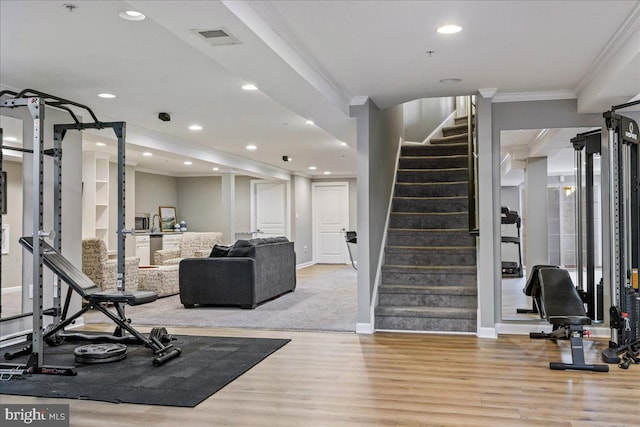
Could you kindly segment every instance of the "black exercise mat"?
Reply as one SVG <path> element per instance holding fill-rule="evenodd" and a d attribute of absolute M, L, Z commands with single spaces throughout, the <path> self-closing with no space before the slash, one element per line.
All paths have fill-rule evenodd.
<path fill-rule="evenodd" d="M 152 366 L 153 352 L 139 345 L 128 345 L 127 358 L 121 361 L 103 364 L 83 365 L 75 362 L 73 352 L 75 348 L 89 343 L 66 343 L 58 347 L 50 347 L 45 344 L 44 353 L 45 365 L 77 366 L 77 376 L 25 375 L 6 381 L 0 381 L 0 394 L 19 395 L 53 398 L 70 398 L 125 403 L 189 407 L 195 406 L 237 378 L 291 340 L 284 339 L 184 336 L 176 336 L 177 340 L 172 343 L 181 349 L 183 354 L 159 367 Z M 2 363 L 25 363 L 26 357 Z"/>

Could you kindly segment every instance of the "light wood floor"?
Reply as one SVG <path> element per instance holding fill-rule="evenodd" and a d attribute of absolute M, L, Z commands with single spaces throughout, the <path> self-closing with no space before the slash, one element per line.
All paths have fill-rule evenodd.
<path fill-rule="evenodd" d="M 186 328 L 168 328 L 172 334 L 291 338 L 291 342 L 195 408 L 181 408 L 56 399 L 44 399 L 1 395 L 1 403 L 70 403 L 71 426 L 258 426 L 262 427 L 355 426 L 529 426 L 640 426 L 640 365 L 633 365 L 625 371 L 612 364 L 608 373 L 549 371 L 548 362 L 570 359 L 568 343 L 529 339 L 525 336 L 504 335 L 497 339 L 479 339 L 473 336 L 377 333 L 373 335 L 337 333 Z M 599 354 L 606 341 L 587 340 L 584 347 L 588 362 L 599 363 Z M 298 278 L 326 273 L 345 266 L 319 265 L 297 271 Z M 111 330 L 110 326 L 92 325 L 91 330 Z"/>
<path fill-rule="evenodd" d="M 432 335 L 380 333 L 372 335 L 278 331 L 221 330 L 189 328 L 173 328 L 169 332 L 179 334 L 292 338 L 291 342 L 195 408 L 183 408 L 8 396 L 2 395 L 2 403 L 70 403 L 72 426 L 304 426 L 429 426 L 433 425 L 526 426 L 638 426 L 640 418 L 640 365 L 633 365 L 625 371 L 612 364 L 608 373 L 549 371 L 548 362 L 568 358 L 568 343 L 529 339 L 524 336 L 502 336 L 496 340 L 459 335 Z M 585 347 L 588 360 L 597 363 L 603 343 L 587 340 Z"/>

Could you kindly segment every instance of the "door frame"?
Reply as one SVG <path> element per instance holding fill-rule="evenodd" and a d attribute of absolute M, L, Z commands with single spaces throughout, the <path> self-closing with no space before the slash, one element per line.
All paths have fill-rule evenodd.
<path fill-rule="evenodd" d="M 350 200 L 349 181 L 330 181 L 328 182 L 312 182 L 312 231 L 313 253 L 313 263 L 318 264 L 318 252 L 319 254 L 318 245 L 319 241 L 317 208 L 318 204 L 317 197 L 317 187 L 340 186 L 346 189 L 345 193 L 346 221 L 346 228 L 348 229 L 350 225 Z M 343 250 L 343 261 L 346 265 L 349 263 L 347 251 Z"/>
<path fill-rule="evenodd" d="M 259 184 L 283 184 L 285 187 L 285 204 L 284 235 L 291 241 L 291 200 L 290 181 L 274 180 L 256 179 L 250 181 L 250 216 L 251 232 L 254 233 L 257 229 L 256 220 L 257 222 L 256 213 L 257 206 L 256 199 L 257 195 L 256 186 Z M 259 235 L 255 235 L 252 237 L 260 237 Z"/>

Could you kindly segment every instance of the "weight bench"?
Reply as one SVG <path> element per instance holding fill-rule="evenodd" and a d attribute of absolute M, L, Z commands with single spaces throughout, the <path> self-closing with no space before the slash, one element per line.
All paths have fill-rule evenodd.
<path fill-rule="evenodd" d="M 540 315 L 553 325 L 552 333 L 530 333 L 530 339 L 570 339 L 572 359 L 572 363 L 550 362 L 549 367 L 553 370 L 584 370 L 602 372 L 608 372 L 610 368 L 606 365 L 585 364 L 583 341 L 583 336 L 588 332 L 583 329 L 583 325 L 591 325 L 591 319 L 586 314 L 583 302 L 572 281 L 568 271 L 557 268 L 542 266 L 535 266 L 532 275 L 537 272 L 533 278 L 537 283 L 532 283 L 532 291 L 536 293 L 539 288 L 539 295 L 532 294 L 535 302 L 538 295 L 540 304 L 539 309 Z"/>
<path fill-rule="evenodd" d="M 558 268 L 558 266 L 552 265 L 535 265 L 532 269 L 531 273 L 522 292 L 527 296 L 532 297 L 532 309 L 524 309 L 518 308 L 516 313 L 523 314 L 541 314 L 540 305 L 541 305 L 540 296 L 541 298 L 540 286 L 538 278 L 538 273 L 541 268 Z M 542 314 L 541 317 L 545 318 Z"/>
<path fill-rule="evenodd" d="M 141 344 L 153 351 L 156 356 L 153 360 L 153 365 L 158 366 L 180 355 L 182 351 L 170 344 L 171 336 L 166 334 L 166 328 L 154 328 L 147 338 L 130 325 L 130 320 L 125 317 L 123 304 L 134 306 L 152 302 L 157 299 L 157 293 L 148 291 L 100 291 L 97 285 L 79 269 L 47 243 L 41 240 L 41 251 L 44 264 L 61 279 L 69 285 L 69 292 L 66 299 L 60 322 L 46 327 L 43 333 L 43 341 L 52 346 L 60 345 L 66 340 L 119 343 Z M 113 335 L 74 333 L 67 332 L 63 329 L 73 322 L 84 313 L 93 308 L 98 309 L 117 325 Z M 82 299 L 87 302 L 79 311 L 67 318 L 66 317 L 70 301 L 71 291 L 78 293 Z M 9 360 L 25 354 L 29 354 L 32 350 L 32 344 L 31 343 L 16 352 L 5 353 L 4 357 Z M 23 237 L 19 239 L 21 245 L 33 253 L 33 237 Z M 117 314 L 112 313 L 109 307 L 111 303 L 115 309 Z M 125 331 L 131 334 L 126 336 Z"/>

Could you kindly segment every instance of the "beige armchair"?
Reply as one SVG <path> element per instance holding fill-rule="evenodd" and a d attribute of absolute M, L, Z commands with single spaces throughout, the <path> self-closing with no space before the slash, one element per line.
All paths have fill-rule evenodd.
<path fill-rule="evenodd" d="M 102 239 L 98 238 L 91 238 L 82 240 L 82 271 L 103 291 L 113 291 L 117 290 L 117 259 L 109 259 L 106 245 Z M 129 291 L 135 291 L 138 287 L 138 273 L 139 257 L 125 257 L 125 289 Z"/>
<path fill-rule="evenodd" d="M 223 243 L 223 232 L 184 232 L 178 249 L 167 249 L 159 250 L 154 253 L 154 261 L 156 265 L 172 265 L 179 264 L 182 259 L 189 258 L 203 258 L 209 256 L 214 245 Z"/>

